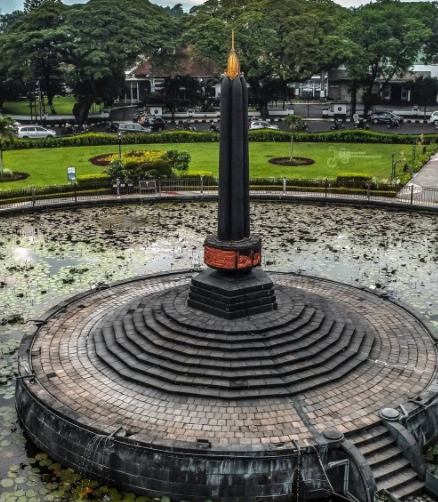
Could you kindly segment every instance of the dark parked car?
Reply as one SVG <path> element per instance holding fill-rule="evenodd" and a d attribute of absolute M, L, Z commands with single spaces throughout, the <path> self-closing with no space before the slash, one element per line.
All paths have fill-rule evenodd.
<path fill-rule="evenodd" d="M 376 110 L 371 113 L 369 120 L 370 119 L 374 124 L 382 123 L 387 124 L 392 122 L 396 122 L 403 123 L 403 117 L 397 115 L 390 111 L 382 111 Z"/>

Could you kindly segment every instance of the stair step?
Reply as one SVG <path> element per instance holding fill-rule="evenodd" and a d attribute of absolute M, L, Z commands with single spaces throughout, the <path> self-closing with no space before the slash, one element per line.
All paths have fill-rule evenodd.
<path fill-rule="evenodd" d="M 402 457 L 398 457 L 387 462 L 373 469 L 373 472 L 376 482 L 382 481 L 386 478 L 406 468 L 410 467 L 410 464 L 408 460 Z"/>
<path fill-rule="evenodd" d="M 390 491 L 392 495 L 401 500 L 404 500 L 410 496 L 414 495 L 422 491 L 426 483 L 415 480 L 394 491 Z"/>
<path fill-rule="evenodd" d="M 378 451 L 367 456 L 366 459 L 371 468 L 374 469 L 378 466 L 388 462 L 397 458 L 398 457 L 402 457 L 402 451 L 398 447 L 394 446 L 383 451 Z"/>
<path fill-rule="evenodd" d="M 413 481 L 417 480 L 417 473 L 409 467 L 394 473 L 389 476 L 384 480 L 377 482 L 377 486 L 378 490 L 386 489 L 392 493 L 396 491 L 398 492 L 403 486 L 408 484 Z"/>
<path fill-rule="evenodd" d="M 375 441 L 389 435 L 388 429 L 382 425 L 379 425 L 365 431 L 358 435 L 349 439 L 355 444 L 355 446 L 359 447 Z"/>
<path fill-rule="evenodd" d="M 377 452 L 393 446 L 397 443 L 390 435 L 383 437 L 377 441 L 376 441 L 359 446 L 359 449 L 364 456 L 367 457 Z"/>

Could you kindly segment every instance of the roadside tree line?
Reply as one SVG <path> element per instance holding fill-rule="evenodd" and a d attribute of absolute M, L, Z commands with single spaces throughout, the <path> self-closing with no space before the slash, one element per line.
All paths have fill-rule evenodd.
<path fill-rule="evenodd" d="M 0 17 L 0 107 L 5 101 L 35 94 L 36 84 L 54 113 L 53 98 L 69 89 L 76 99 L 74 113 L 79 121 L 86 120 L 91 104 L 98 103 L 110 104 L 125 91 L 125 70 L 142 60 L 151 60 L 154 69 L 168 76 L 165 82 L 164 97 L 174 108 L 178 91 L 184 76 L 188 90 L 187 76 L 178 74 L 181 59 L 187 56 L 211 67 L 218 76 L 223 72 L 230 45 L 230 34 L 233 27 L 242 69 L 250 85 L 252 101 L 258 106 L 263 117 L 267 117 L 269 100 L 287 96 L 291 82 L 304 82 L 314 75 L 342 65 L 346 68 L 354 109 L 357 93 L 362 90 L 365 107 L 369 109 L 381 96 L 391 79 L 404 76 L 419 58 L 425 63 L 435 62 L 438 55 L 438 8 L 435 2 L 404 3 L 397 0 L 381 0 L 353 9 L 346 9 L 328 0 L 209 0 L 184 15 L 180 6 L 165 9 L 144 0 L 90 0 L 87 4 L 68 6 L 53 0 L 26 0 L 25 11 L 19 11 Z M 422 78 L 411 84 L 414 96 L 436 95 L 438 88 L 436 79 Z M 375 86 L 378 79 L 384 85 Z"/>

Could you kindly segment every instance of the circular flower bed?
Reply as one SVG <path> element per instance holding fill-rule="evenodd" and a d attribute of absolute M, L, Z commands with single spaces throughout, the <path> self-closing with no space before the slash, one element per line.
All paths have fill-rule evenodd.
<path fill-rule="evenodd" d="M 6 175 L 2 177 L 0 175 L 0 183 L 3 182 L 11 182 L 25 179 L 31 176 L 27 173 L 21 172 L 14 172 L 6 176 Z"/>
<path fill-rule="evenodd" d="M 269 159 L 269 162 L 276 165 L 287 166 L 291 166 L 291 167 L 295 166 L 308 165 L 314 164 L 315 162 L 313 159 L 300 157 L 294 157 L 292 161 L 291 162 L 290 157 L 282 157 L 278 158 L 275 158 Z"/>
<path fill-rule="evenodd" d="M 124 164 L 128 162 L 137 162 L 141 164 L 153 162 L 160 159 L 166 153 L 162 151 L 152 150 L 134 150 L 132 151 L 122 152 L 121 159 Z M 89 159 L 92 164 L 99 166 L 106 166 L 113 160 L 119 160 L 119 153 L 111 153 L 109 154 L 104 154 L 98 155 Z"/>

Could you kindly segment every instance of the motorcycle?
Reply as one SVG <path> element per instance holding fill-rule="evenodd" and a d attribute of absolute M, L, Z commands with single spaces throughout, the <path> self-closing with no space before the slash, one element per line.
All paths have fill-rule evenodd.
<path fill-rule="evenodd" d="M 309 132 L 310 131 L 309 127 L 306 122 L 303 122 L 301 129 L 301 130 L 305 132 Z"/>
<path fill-rule="evenodd" d="M 218 127 L 216 125 L 212 124 L 211 124 L 208 130 L 210 132 L 219 133 L 220 131 Z"/>
<path fill-rule="evenodd" d="M 118 129 L 119 125 L 116 123 L 110 123 L 106 125 L 106 132 L 109 133 L 118 133 Z"/>
<path fill-rule="evenodd" d="M 62 129 L 62 131 L 61 131 L 63 136 L 73 136 L 76 134 L 76 130 L 74 126 L 72 124 L 68 123 L 66 123 Z"/>
<path fill-rule="evenodd" d="M 399 121 L 394 119 L 390 119 L 390 120 L 387 124 L 387 128 L 392 128 L 390 127 L 396 128 L 400 128 L 401 126 L 400 122 Z"/>
<path fill-rule="evenodd" d="M 90 125 L 86 124 L 82 124 L 80 129 L 80 133 L 83 134 L 90 133 L 94 132 L 93 128 Z"/>
<path fill-rule="evenodd" d="M 354 128 L 357 129 L 369 130 L 370 128 L 369 124 L 368 124 L 366 119 L 362 118 L 359 118 L 354 121 Z"/>
<path fill-rule="evenodd" d="M 335 118 L 333 126 L 331 126 L 331 130 L 344 130 L 345 128 L 345 127 L 340 120 L 336 119 Z"/>

